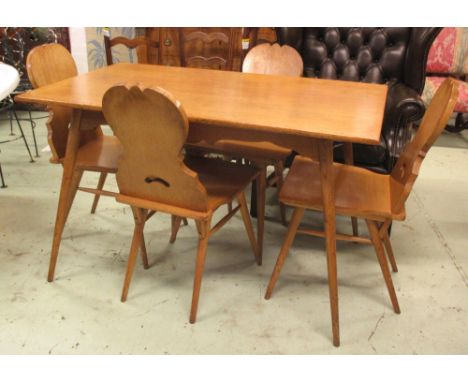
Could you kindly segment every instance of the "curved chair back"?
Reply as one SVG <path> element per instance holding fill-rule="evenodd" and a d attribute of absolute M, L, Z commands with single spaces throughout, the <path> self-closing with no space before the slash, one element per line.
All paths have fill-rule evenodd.
<path fill-rule="evenodd" d="M 271 45 L 267 43 L 256 46 L 250 50 L 244 59 L 242 68 L 242 72 L 251 73 L 296 76 L 301 76 L 303 72 L 303 60 L 299 53 L 293 48 L 287 45 L 281 46 L 277 44 Z"/>
<path fill-rule="evenodd" d="M 75 76 L 78 74 L 75 62 L 69 51 L 62 45 L 57 44 L 45 44 L 36 47 L 30 51 L 27 57 L 26 66 L 29 79 L 35 89 L 50 84 Z"/>
<path fill-rule="evenodd" d="M 454 109 L 458 96 L 458 81 L 448 77 L 440 87 L 436 93 L 426 112 L 414 138 L 406 145 L 391 174 L 392 198 L 392 210 L 397 211 L 402 210 L 419 173 L 419 169 L 424 158 L 431 147 L 444 129 Z"/>
<path fill-rule="evenodd" d="M 183 161 L 182 149 L 186 141 L 188 133 L 188 119 L 180 103 L 171 96 L 168 92 L 161 88 L 149 89 L 141 89 L 136 86 L 128 87 L 121 85 L 108 89 L 103 98 L 103 114 L 123 147 L 123 156 L 119 163 L 116 177 L 120 193 L 124 195 L 158 203 L 203 212 L 207 211 L 207 194 L 196 173 L 186 167 Z"/>
<path fill-rule="evenodd" d="M 29 79 L 35 89 L 44 86 L 75 76 L 78 74 L 75 62 L 71 54 L 63 45 L 53 43 L 41 45 L 32 49 L 27 56 L 26 67 Z M 52 154 L 51 162 L 58 163 L 62 160 L 65 155 L 68 132 L 68 128 L 71 118 L 71 109 L 64 107 L 54 106 L 48 108 L 50 115 L 47 126 L 49 132 L 48 137 L 48 141 Z"/>

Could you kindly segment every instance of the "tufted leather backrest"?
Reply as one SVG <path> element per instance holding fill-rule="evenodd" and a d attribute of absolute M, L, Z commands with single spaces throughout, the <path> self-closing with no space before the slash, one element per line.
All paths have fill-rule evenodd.
<path fill-rule="evenodd" d="M 324 78 L 377 83 L 386 83 L 392 80 L 398 81 L 402 78 L 406 49 L 409 38 L 409 28 L 306 28 L 304 35 L 303 56 L 307 76 Z"/>
<path fill-rule="evenodd" d="M 425 62 L 430 44 L 438 31 L 432 31 L 428 28 L 401 28 L 341 27 L 308 27 L 306 28 L 277 28 L 278 39 L 281 44 L 288 44 L 294 47 L 301 53 L 304 63 L 304 75 L 310 77 L 377 83 L 402 82 L 407 84 L 418 92 L 422 91 L 424 75 L 424 67 L 419 61 Z M 414 58 L 418 57 L 412 61 L 412 66 L 408 66 L 408 61 Z"/>

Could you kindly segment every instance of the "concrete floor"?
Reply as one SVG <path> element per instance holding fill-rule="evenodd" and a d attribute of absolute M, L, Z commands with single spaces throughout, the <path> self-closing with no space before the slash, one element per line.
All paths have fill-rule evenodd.
<path fill-rule="evenodd" d="M 468 348 L 468 135 L 464 134 L 444 134 L 429 154 L 407 205 L 407 220 L 393 225 L 392 240 L 400 272 L 393 275 L 402 312 L 399 316 L 393 313 L 383 279 L 372 246 L 338 243 L 338 259 L 341 347 L 333 348 L 331 341 L 331 328 L 324 248 L 322 239 L 297 236 L 271 301 L 264 300 L 263 296 L 286 229 L 272 219 L 266 225 L 263 267 L 256 266 L 239 216 L 234 217 L 210 242 L 202 288 L 197 323 L 191 326 L 188 322 L 197 241 L 193 222 L 182 228 L 175 244 L 168 244 L 170 220 L 168 215 L 155 216 L 147 225 L 146 232 L 151 267 L 148 271 L 137 266 L 127 303 L 120 303 L 120 296 L 133 227 L 133 220 L 129 208 L 103 196 L 95 216 L 89 213 L 93 196 L 83 193 L 78 193 L 65 230 L 54 283 L 47 283 L 46 277 L 62 167 L 48 163 L 49 153 L 42 153 L 35 163 L 29 163 L 23 143 L 18 141 L 0 145 L 0 159 L 8 186 L 0 192 L 0 354 L 440 354 L 467 354 Z M 40 149 L 46 145 L 45 120 L 39 120 L 37 130 Z M 277 220 L 279 213 L 272 193 L 266 213 Z M 338 227 L 345 231 L 351 229 L 348 219 L 338 218 Z M 305 218 L 309 222 L 320 226 L 320 215 L 311 213 Z M 98 176 L 89 173 L 84 179 L 85 184 L 95 186 Z M 0 141 L 8 135 L 8 124 L 0 122 Z M 117 188 L 112 178 L 108 187 Z"/>

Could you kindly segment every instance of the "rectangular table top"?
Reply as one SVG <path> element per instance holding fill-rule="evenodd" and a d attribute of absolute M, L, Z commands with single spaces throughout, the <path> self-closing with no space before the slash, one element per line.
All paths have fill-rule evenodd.
<path fill-rule="evenodd" d="M 144 87 L 161 87 L 168 91 L 181 102 L 191 122 L 258 130 L 299 135 L 306 137 L 374 144 L 379 143 L 388 86 L 382 85 L 343 81 L 244 73 L 151 65 L 120 63 L 74 77 L 18 95 L 14 100 L 21 102 L 66 106 L 86 110 L 100 111 L 102 107 L 102 98 L 107 89 L 117 84 L 136 85 Z"/>

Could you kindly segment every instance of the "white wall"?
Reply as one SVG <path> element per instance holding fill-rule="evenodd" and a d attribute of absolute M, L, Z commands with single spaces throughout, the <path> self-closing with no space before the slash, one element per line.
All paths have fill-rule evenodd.
<path fill-rule="evenodd" d="M 77 67 L 79 74 L 88 72 L 87 50 L 86 43 L 86 39 L 85 28 L 70 27 L 69 30 L 70 35 L 71 51 L 73 57 L 74 57 Z"/>

